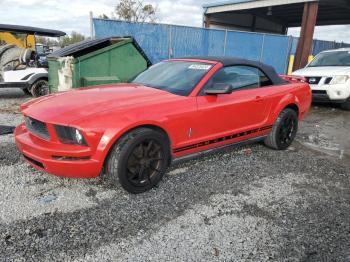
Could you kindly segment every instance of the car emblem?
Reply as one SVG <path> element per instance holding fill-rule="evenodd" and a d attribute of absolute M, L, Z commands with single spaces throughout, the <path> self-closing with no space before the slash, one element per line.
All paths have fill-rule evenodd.
<path fill-rule="evenodd" d="M 316 83 L 317 79 L 316 81 L 316 78 L 310 78 L 309 81 L 310 84 L 312 84 Z"/>

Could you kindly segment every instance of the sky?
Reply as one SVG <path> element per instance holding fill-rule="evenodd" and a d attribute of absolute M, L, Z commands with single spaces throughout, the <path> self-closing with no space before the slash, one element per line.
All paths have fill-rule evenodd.
<path fill-rule="evenodd" d="M 110 17 L 119 0 L 0 0 L 0 23 L 24 25 L 55 29 L 61 30 L 70 33 L 74 31 L 88 35 L 89 33 L 89 12 L 92 11 L 95 17 L 104 13 Z M 158 7 L 158 19 L 162 23 L 202 27 L 203 4 L 218 2 L 218 0 L 204 0 L 200 1 L 192 0 L 146 0 L 143 2 L 153 4 Z M 328 27 L 316 27 L 315 38 L 318 39 L 350 43 L 350 26 L 332 26 Z M 299 29 L 293 27 L 288 33 L 295 36 L 299 36 Z"/>

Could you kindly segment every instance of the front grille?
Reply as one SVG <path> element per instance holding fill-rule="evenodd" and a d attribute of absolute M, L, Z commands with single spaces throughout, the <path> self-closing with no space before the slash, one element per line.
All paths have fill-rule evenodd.
<path fill-rule="evenodd" d="M 325 84 L 329 85 L 327 84 L 330 84 L 333 79 L 332 77 L 328 77 L 327 79 L 326 77 Z"/>
<path fill-rule="evenodd" d="M 25 123 L 28 130 L 32 133 L 44 139 L 49 140 L 50 138 L 50 136 L 47 129 L 47 125 L 44 123 L 38 120 L 34 119 L 30 117 L 26 117 L 25 119 Z"/>
<path fill-rule="evenodd" d="M 321 82 L 322 77 L 306 77 L 308 83 L 312 85 L 316 85 L 319 84 L 320 80 Z"/>
<path fill-rule="evenodd" d="M 313 95 L 314 94 L 323 95 L 327 95 L 327 91 L 323 90 L 312 90 Z"/>

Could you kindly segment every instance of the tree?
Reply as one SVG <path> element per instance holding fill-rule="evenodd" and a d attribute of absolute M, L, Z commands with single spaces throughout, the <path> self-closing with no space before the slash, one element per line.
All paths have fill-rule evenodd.
<path fill-rule="evenodd" d="M 77 32 L 73 31 L 70 36 L 68 35 L 65 36 L 60 39 L 60 46 L 63 47 L 79 42 L 80 42 L 86 39 L 87 38 L 83 35 Z"/>
<path fill-rule="evenodd" d="M 50 47 L 54 46 L 58 46 L 59 44 L 58 40 L 54 38 L 47 37 L 41 36 L 37 36 L 36 39 L 36 43 L 41 44 L 43 44 L 45 46 L 50 46 Z"/>
<path fill-rule="evenodd" d="M 111 19 L 105 14 L 101 14 L 103 15 L 99 15 L 98 18 L 101 19 Z"/>
<path fill-rule="evenodd" d="M 115 9 L 116 14 L 119 19 L 131 22 L 149 22 L 153 23 L 157 21 L 157 18 L 156 13 L 158 12 L 157 7 L 156 7 L 151 4 L 144 4 L 143 0 L 120 0 L 118 4 Z"/>

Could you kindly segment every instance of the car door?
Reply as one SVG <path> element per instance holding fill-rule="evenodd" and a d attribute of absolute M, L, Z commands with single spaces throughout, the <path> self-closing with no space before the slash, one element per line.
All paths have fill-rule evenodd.
<path fill-rule="evenodd" d="M 248 66 L 229 66 L 221 69 L 210 79 L 200 92 L 197 98 L 197 104 L 198 110 L 196 124 L 193 130 L 193 136 L 199 140 L 206 140 L 211 138 L 215 138 L 229 134 L 242 131 L 247 131 L 252 129 L 261 127 L 267 119 L 268 102 L 261 87 L 271 85 L 271 82 L 265 74 L 256 68 Z M 205 90 L 212 88 L 215 83 L 228 84 L 232 86 L 233 90 L 232 94 L 206 95 Z"/>

